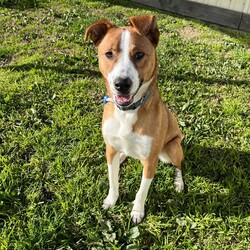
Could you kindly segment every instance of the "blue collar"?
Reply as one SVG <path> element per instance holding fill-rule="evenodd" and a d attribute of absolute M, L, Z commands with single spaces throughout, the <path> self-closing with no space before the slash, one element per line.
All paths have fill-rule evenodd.
<path fill-rule="evenodd" d="M 107 95 L 105 95 L 103 100 L 103 104 L 106 104 L 108 102 L 113 102 L 119 109 L 123 111 L 134 110 L 136 109 L 146 102 L 146 101 L 152 92 L 152 88 L 150 88 L 147 92 L 145 96 L 144 96 L 136 102 L 128 106 L 122 106 L 120 105 L 114 100 Z"/>

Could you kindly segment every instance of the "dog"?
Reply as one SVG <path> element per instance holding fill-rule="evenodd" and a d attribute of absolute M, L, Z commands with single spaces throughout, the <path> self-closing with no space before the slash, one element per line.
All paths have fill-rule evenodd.
<path fill-rule="evenodd" d="M 156 83 L 158 70 L 156 51 L 159 39 L 159 31 L 157 27 L 156 17 L 153 15 L 143 15 L 129 17 L 130 26 L 118 27 L 106 19 L 102 19 L 90 25 L 86 30 L 84 38 L 85 42 L 90 37 L 98 50 L 98 55 L 99 67 L 104 79 L 108 96 L 105 96 L 104 104 L 104 110 L 102 124 L 102 132 L 106 146 L 106 154 L 109 178 L 109 191 L 107 196 L 103 203 L 103 208 L 106 209 L 113 207 L 116 203 L 119 193 L 119 166 L 124 161 L 127 156 L 140 160 L 143 165 L 143 172 L 139 190 L 136 194 L 131 214 L 132 221 L 136 224 L 141 222 L 144 216 L 145 210 L 145 203 L 149 188 L 153 179 L 159 159 L 165 163 L 171 163 L 175 168 L 175 187 L 178 192 L 182 191 L 184 187 L 182 175 L 182 163 L 184 158 L 181 143 L 184 136 L 180 130 L 176 119 L 169 109 L 166 108 L 161 98 L 159 90 Z"/>

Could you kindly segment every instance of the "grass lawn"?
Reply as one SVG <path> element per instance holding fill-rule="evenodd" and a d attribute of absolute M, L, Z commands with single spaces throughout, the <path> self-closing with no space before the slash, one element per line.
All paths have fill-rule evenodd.
<path fill-rule="evenodd" d="M 0 0 L 0 250 L 11 249 L 168 249 L 250 249 L 250 59 L 250 34 L 240 32 L 136 5 L 126 1 L 68 0 L 53 1 L 27 0 Z M 96 20 L 105 17 L 120 25 L 128 24 L 128 16 L 153 13 L 157 16 L 161 39 L 158 47 L 159 69 L 158 84 L 164 100 L 176 115 L 185 137 L 183 144 L 185 155 L 184 173 L 185 191 L 180 194 L 176 193 L 173 186 L 174 168 L 160 163 L 149 193 L 146 208 L 146 217 L 140 225 L 134 225 L 130 219 L 131 205 L 140 183 L 142 167 L 138 161 L 130 159 L 122 166 L 120 176 L 120 196 L 115 207 L 107 211 L 102 211 L 102 202 L 108 191 L 108 179 L 105 158 L 105 147 L 101 134 L 102 98 L 105 94 L 105 88 L 98 68 L 97 55 L 93 44 L 89 41 L 84 43 L 83 38 L 86 27 Z"/>

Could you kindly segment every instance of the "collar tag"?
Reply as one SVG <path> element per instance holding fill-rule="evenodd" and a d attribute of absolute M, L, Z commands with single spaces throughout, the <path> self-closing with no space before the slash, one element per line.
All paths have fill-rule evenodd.
<path fill-rule="evenodd" d="M 109 100 L 110 99 L 108 95 L 105 95 L 103 99 L 103 104 L 105 105 Z"/>

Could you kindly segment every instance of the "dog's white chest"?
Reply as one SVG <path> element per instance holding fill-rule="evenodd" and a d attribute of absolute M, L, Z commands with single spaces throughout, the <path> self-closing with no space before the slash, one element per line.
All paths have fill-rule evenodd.
<path fill-rule="evenodd" d="M 104 121 L 103 129 L 103 133 L 106 144 L 107 143 L 113 147 L 118 151 L 134 158 L 139 159 L 147 158 L 150 154 L 152 139 L 152 137 L 144 135 L 140 135 L 134 132 L 133 131 L 133 126 L 137 120 L 137 116 L 136 111 L 125 111 L 127 112 L 117 110 L 112 117 Z"/>

